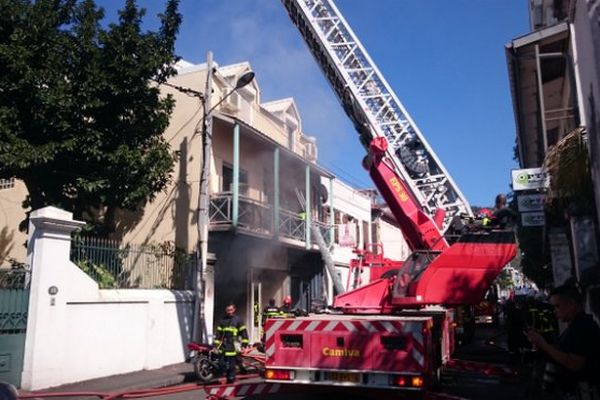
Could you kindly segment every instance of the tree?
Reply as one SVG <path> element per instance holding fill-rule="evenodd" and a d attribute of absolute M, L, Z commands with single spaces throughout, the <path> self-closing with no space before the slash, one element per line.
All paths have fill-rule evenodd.
<path fill-rule="evenodd" d="M 114 229 L 114 215 L 118 208 L 136 210 L 165 188 L 170 180 L 174 162 L 169 146 L 163 136 L 174 105 L 172 97 L 161 97 L 158 85 L 176 73 L 172 66 L 177 59 L 174 53 L 174 44 L 181 20 L 177 0 L 168 0 L 158 32 L 142 31 L 141 23 L 146 11 L 137 7 L 135 0 L 126 0 L 117 22 L 101 28 L 104 12 L 91 0 L 0 0 L 0 178 L 15 177 L 25 182 L 29 195 L 24 206 L 34 209 L 48 205 L 55 205 L 73 212 L 75 217 L 90 222 L 105 234 Z"/>

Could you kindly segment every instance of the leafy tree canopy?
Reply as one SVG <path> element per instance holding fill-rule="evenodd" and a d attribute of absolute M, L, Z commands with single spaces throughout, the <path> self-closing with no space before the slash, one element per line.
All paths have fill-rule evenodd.
<path fill-rule="evenodd" d="M 177 0 L 167 1 L 158 32 L 144 31 L 141 26 L 145 10 L 138 7 L 135 0 L 126 0 L 117 22 L 102 26 L 104 11 L 91 0 L 0 0 L 0 178 L 15 177 L 24 181 L 29 193 L 25 206 L 35 209 L 48 205 L 54 205 L 74 212 L 75 217 L 89 221 L 110 231 L 115 210 L 119 208 L 134 210 L 163 190 L 171 178 L 174 160 L 163 134 L 175 103 L 171 97 L 162 98 L 157 85 L 176 73 L 172 66 L 177 59 L 174 53 L 174 44 L 181 20 Z"/>

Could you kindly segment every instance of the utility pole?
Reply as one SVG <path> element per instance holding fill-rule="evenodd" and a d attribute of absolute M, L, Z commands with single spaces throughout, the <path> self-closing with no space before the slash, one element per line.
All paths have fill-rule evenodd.
<path fill-rule="evenodd" d="M 197 212 L 198 216 L 197 224 L 198 242 L 196 255 L 194 324 L 192 338 L 194 342 L 201 343 L 207 341 L 207 322 L 205 316 L 205 281 L 204 277 L 207 267 L 209 211 L 210 200 L 209 197 L 209 188 L 210 164 L 212 149 L 212 112 L 211 103 L 213 72 L 213 54 L 209 51 L 207 55 L 206 63 L 207 67 L 206 80 L 203 104 L 201 143 L 202 154 Z"/>

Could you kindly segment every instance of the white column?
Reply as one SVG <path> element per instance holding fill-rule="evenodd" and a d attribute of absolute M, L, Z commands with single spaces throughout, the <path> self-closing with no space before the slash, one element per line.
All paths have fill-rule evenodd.
<path fill-rule="evenodd" d="M 22 378 L 22 388 L 30 390 L 51 386 L 56 369 L 62 369 L 62 356 L 66 349 L 62 348 L 64 341 L 60 340 L 64 335 L 64 331 L 70 327 L 65 317 L 65 302 L 60 300 L 65 293 L 74 291 L 69 287 L 71 283 L 66 269 L 70 261 L 71 232 L 85 224 L 82 222 L 73 220 L 72 213 L 53 207 L 46 207 L 31 213 L 28 243 L 28 258 L 32 271 L 31 275 L 30 296 Z M 52 349 L 53 357 L 48 357 L 48 349 Z"/>

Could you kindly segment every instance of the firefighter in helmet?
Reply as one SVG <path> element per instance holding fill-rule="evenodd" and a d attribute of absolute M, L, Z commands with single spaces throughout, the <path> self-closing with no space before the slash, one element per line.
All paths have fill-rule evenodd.
<path fill-rule="evenodd" d="M 275 299 L 271 298 L 267 307 L 264 308 L 262 316 L 262 322 L 263 328 L 265 323 L 268 318 L 275 318 L 280 316 L 281 315 L 280 310 L 280 308 L 276 306 L 276 302 Z"/>
<path fill-rule="evenodd" d="M 291 296 L 288 295 L 284 297 L 282 306 L 280 308 L 280 315 L 285 316 L 289 316 L 293 315 L 292 305 L 292 301 Z"/>
<path fill-rule="evenodd" d="M 234 304 L 230 302 L 225 309 L 226 314 L 222 320 L 218 323 L 216 337 L 213 342 L 219 349 L 224 358 L 226 373 L 227 383 L 232 383 L 235 381 L 236 367 L 238 352 L 236 348 L 236 344 L 241 338 L 241 348 L 247 348 L 249 344 L 248 334 L 244 322 L 235 313 L 236 309 Z"/>

